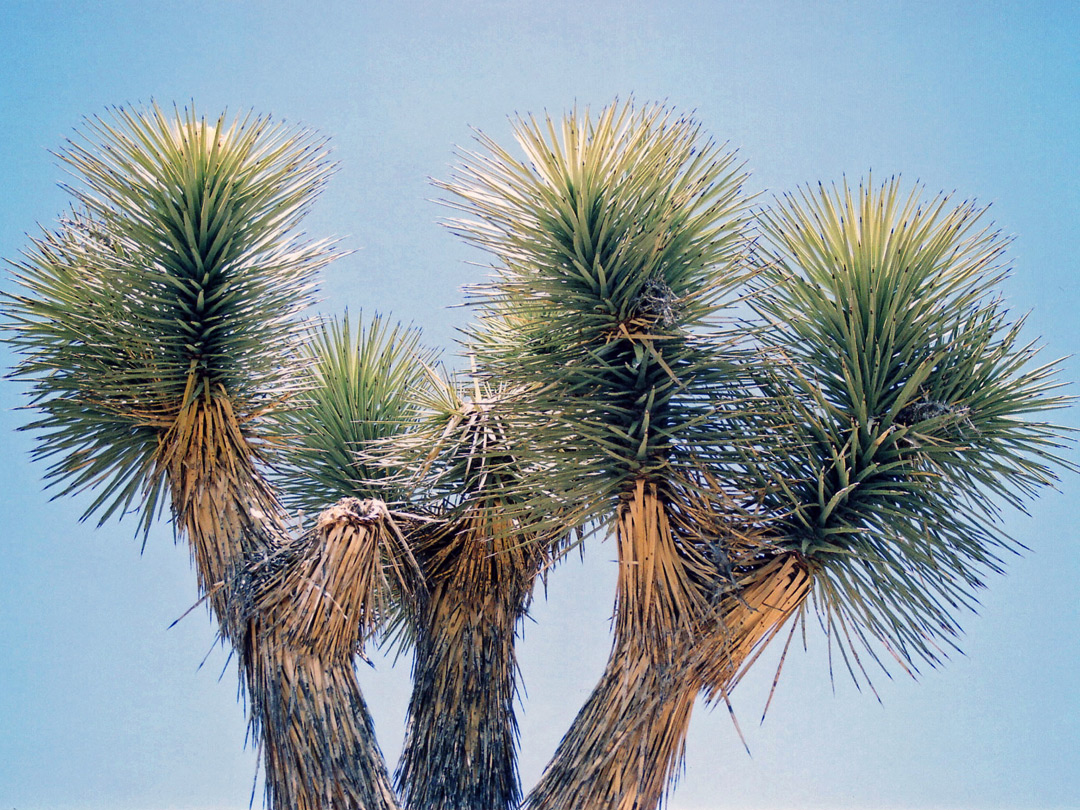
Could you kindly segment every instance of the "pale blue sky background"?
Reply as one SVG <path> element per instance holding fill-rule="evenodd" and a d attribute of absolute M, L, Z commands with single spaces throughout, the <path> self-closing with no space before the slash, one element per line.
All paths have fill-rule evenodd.
<path fill-rule="evenodd" d="M 1074 2 L 595 2 L 480 0 L 462 2 L 90 1 L 2 0 L 0 9 L 0 256 L 14 257 L 37 222 L 48 223 L 66 206 L 61 171 L 49 154 L 81 119 L 115 104 L 194 101 L 207 113 L 253 109 L 316 128 L 333 138 L 340 169 L 307 224 L 313 236 L 339 235 L 355 253 L 328 271 L 322 310 L 380 310 L 422 326 L 430 342 L 449 347 L 466 317 L 458 288 L 483 272 L 464 263 L 478 258 L 440 228 L 428 177 L 447 177 L 455 144 L 468 145 L 472 125 L 506 142 L 507 115 L 609 103 L 615 96 L 664 101 L 695 114 L 714 137 L 740 147 L 756 190 L 785 191 L 803 182 L 894 174 L 992 204 L 994 220 L 1016 239 L 1006 296 L 1014 313 L 1032 312 L 1028 334 L 1047 343 L 1047 358 L 1080 349 L 1080 48 L 1080 15 Z M 210 622 L 198 612 L 167 631 L 197 594 L 184 547 L 174 547 L 168 526 L 154 532 L 142 556 L 131 524 L 90 527 L 76 522 L 85 500 L 49 503 L 27 454 L 32 438 L 13 429 L 27 420 L 16 383 L 4 382 L 0 398 L 0 809 L 239 810 L 247 806 L 254 770 L 232 671 L 219 651 L 197 668 L 214 639 Z M 1033 549 L 985 592 L 981 615 L 964 617 L 966 654 L 920 680 L 877 678 L 882 704 L 839 677 L 832 692 L 820 634 L 810 633 L 810 652 L 792 651 L 768 719 L 758 725 L 775 664 L 762 660 L 734 698 L 753 757 L 743 751 L 725 711 L 699 711 L 689 742 L 687 768 L 671 808 L 1080 808 L 1080 569 L 1075 512 L 1080 486 L 1075 475 L 1035 504 L 1031 518 L 1010 514 L 1007 528 Z M 523 781 L 531 785 L 604 666 L 614 573 L 612 546 L 592 544 L 585 559 L 558 570 L 526 633 L 521 659 L 528 695 L 522 717 Z M 387 757 L 396 760 L 408 690 L 408 663 L 381 661 L 361 675 Z M 1080 380 L 1078 361 L 1068 360 L 1065 377 Z"/>

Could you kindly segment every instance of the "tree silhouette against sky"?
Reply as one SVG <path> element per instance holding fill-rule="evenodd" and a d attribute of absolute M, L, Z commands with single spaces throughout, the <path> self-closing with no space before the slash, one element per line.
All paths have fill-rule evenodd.
<path fill-rule="evenodd" d="M 1042 365 L 997 296 L 1007 244 L 974 203 L 904 189 L 898 180 L 802 189 L 767 206 L 743 193 L 745 174 L 734 152 L 705 138 L 698 123 L 663 106 L 629 103 L 516 122 L 519 158 L 483 136 L 442 188 L 456 212 L 449 227 L 491 255 L 491 278 L 471 290 L 475 318 L 463 341 L 471 371 L 448 375 L 417 333 L 376 320 L 308 318 L 316 275 L 336 256 L 331 242 L 306 240 L 298 226 L 331 172 L 323 140 L 259 117 L 207 120 L 193 111 L 119 110 L 89 123 L 60 155 L 79 179 L 70 213 L 34 239 L 14 270 L 22 289 L 5 301 L 9 341 L 22 356 L 13 376 L 28 381 L 47 478 L 62 494 L 93 490 L 88 516 L 135 515 L 143 532 L 164 513 L 189 545 L 203 599 L 237 660 L 254 739 L 266 770 L 266 804 L 273 808 L 501 808 L 645 810 L 659 806 L 678 772 L 694 700 L 724 701 L 767 642 L 818 620 L 844 669 L 860 682 L 892 662 L 909 673 L 941 662 L 956 644 L 958 615 L 1017 545 L 1000 530 L 1001 507 L 1021 507 L 1061 469 L 1065 429 L 1041 420 L 1063 406 L 1054 362 Z M 517 770 L 515 637 L 537 583 L 576 542 L 592 543 L 613 534 L 620 564 L 608 667 L 535 787 L 523 798 Z M 373 639 L 412 650 L 414 686 L 403 758 L 390 778 L 353 667 Z"/>

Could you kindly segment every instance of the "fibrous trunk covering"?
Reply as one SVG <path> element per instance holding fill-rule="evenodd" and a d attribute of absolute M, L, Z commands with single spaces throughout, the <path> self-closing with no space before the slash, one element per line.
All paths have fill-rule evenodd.
<path fill-rule="evenodd" d="M 353 810 L 398 807 L 393 790 L 353 668 L 354 657 L 384 608 L 387 591 L 415 577 L 415 566 L 401 536 L 381 502 L 345 498 L 321 514 L 313 530 L 289 543 L 250 559 L 244 575 L 238 581 L 233 594 L 249 618 L 245 654 L 245 679 L 253 704 L 253 725 L 259 733 L 267 769 L 267 799 L 271 807 L 295 810 Z"/>
<path fill-rule="evenodd" d="M 350 504 L 324 513 L 314 531 L 292 542 L 283 528 L 281 509 L 253 463 L 257 456 L 223 392 L 214 397 L 208 392 L 194 399 L 161 435 L 157 462 L 168 478 L 177 530 L 189 540 L 199 584 L 219 622 L 221 635 L 237 652 L 253 732 L 264 757 L 267 807 L 295 810 L 395 810 L 398 806 L 353 669 L 353 654 L 385 588 L 381 564 L 388 538 L 397 539 L 384 524 L 386 512 L 368 504 Z"/>
<path fill-rule="evenodd" d="M 536 578 L 548 560 L 546 543 L 509 534 L 506 526 L 491 524 L 501 520 L 491 507 L 471 509 L 465 516 L 416 541 L 417 552 L 429 591 L 419 600 L 413 673 L 414 685 L 409 707 L 406 741 L 396 776 L 404 805 L 415 810 L 509 810 L 518 806 L 521 796 L 516 764 L 518 729 L 513 707 L 517 692 L 516 633 L 518 621 L 525 615 Z"/>
<path fill-rule="evenodd" d="M 169 481 L 172 510 L 178 534 L 188 540 L 200 590 L 206 596 L 220 624 L 222 638 L 234 642 L 244 631 L 235 623 L 226 584 L 234 580 L 247 555 L 274 545 L 284 533 L 281 522 L 282 508 L 253 464 L 258 452 L 248 440 L 224 390 L 211 393 L 207 388 L 177 414 L 161 433 L 155 463 Z"/>
<path fill-rule="evenodd" d="M 358 685 L 352 660 L 330 661 L 286 647 L 278 647 L 274 632 L 263 633 L 260 628 L 252 632 L 251 647 L 244 655 L 245 683 L 255 706 L 251 724 L 259 733 L 266 773 L 267 806 L 279 810 L 362 810 L 389 809 L 398 807 L 369 713 Z"/>
<path fill-rule="evenodd" d="M 703 689 L 709 698 L 726 698 L 757 651 L 794 614 L 809 593 L 810 575 L 806 566 L 795 554 L 778 554 L 752 541 L 740 553 L 726 556 L 721 567 L 709 562 L 709 547 L 723 540 L 679 520 L 653 488 L 640 485 L 620 510 L 616 533 L 620 551 L 619 610 L 638 604 L 669 605 L 669 612 L 616 618 L 616 639 L 602 678 L 560 744 L 553 759 L 524 805 L 531 810 L 652 810 L 661 803 L 683 761 L 686 737 L 694 702 Z M 657 638 L 661 627 L 670 634 Z"/>

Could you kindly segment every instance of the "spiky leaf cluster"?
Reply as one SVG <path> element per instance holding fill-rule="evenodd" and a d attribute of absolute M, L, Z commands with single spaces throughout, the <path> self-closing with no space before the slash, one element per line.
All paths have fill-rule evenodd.
<path fill-rule="evenodd" d="M 1064 406 L 1066 399 L 1055 395 L 1054 363 L 1036 368 L 1034 346 L 1019 342 L 1019 323 L 1010 324 L 994 289 L 1005 274 L 1004 238 L 980 224 L 981 211 L 969 202 L 953 207 L 946 196 L 923 202 L 919 188 L 905 196 L 894 179 L 880 187 L 820 189 L 786 197 L 762 216 L 768 244 L 762 255 L 761 294 L 751 301 L 768 322 L 761 336 L 772 362 L 770 388 L 780 414 L 773 454 L 760 457 L 747 470 L 762 480 L 791 544 L 821 569 L 815 594 L 829 633 L 864 646 L 879 640 L 907 666 L 915 659 L 940 660 L 936 639 L 950 642 L 957 632 L 956 608 L 971 605 L 985 571 L 999 569 L 1001 553 L 1015 546 L 995 525 L 996 497 L 1015 503 L 1052 480 L 1063 429 L 1038 420 L 1041 412 Z"/>
<path fill-rule="evenodd" d="M 432 367 L 438 353 L 421 345 L 419 330 L 391 324 L 377 315 L 366 323 L 360 317 L 354 331 L 348 315 L 321 324 L 301 352 L 309 378 L 295 408 L 279 413 L 277 420 L 287 440 L 286 467 L 279 483 L 289 505 L 315 512 L 342 497 L 375 498 L 389 502 L 402 495 L 395 481 L 402 471 L 386 463 L 379 463 L 367 452 L 373 444 L 384 443 L 414 426 L 432 383 Z"/>
<path fill-rule="evenodd" d="M 537 458 L 554 465 L 560 472 L 546 478 L 545 491 L 565 491 L 607 513 L 613 496 L 640 478 L 662 480 L 681 450 L 698 444 L 715 444 L 716 435 L 699 435 L 727 394 L 723 386 L 731 379 L 731 348 L 701 335 L 700 328 L 713 319 L 726 293 L 744 279 L 739 259 L 745 250 L 746 201 L 742 192 L 743 176 L 733 154 L 704 139 L 696 122 L 657 106 L 611 105 L 593 119 L 588 112 L 566 115 L 561 124 L 529 118 L 515 123 L 515 136 L 526 157 L 520 161 L 483 135 L 477 137 L 486 154 L 467 154 L 457 176 L 443 187 L 459 198 L 454 204 L 469 217 L 451 221 L 453 229 L 497 258 L 494 280 L 473 290 L 482 315 L 471 337 L 485 373 L 528 392 L 530 412 L 517 423 Z"/>
<path fill-rule="evenodd" d="M 448 515 L 513 496 L 513 480 L 523 469 L 516 456 L 520 442 L 506 416 L 518 402 L 522 392 L 489 385 L 472 376 L 452 377 L 433 375 L 424 396 L 418 403 L 423 412 L 413 429 L 385 447 L 373 447 L 373 455 L 400 472 L 413 500 Z"/>
<path fill-rule="evenodd" d="M 68 492 L 98 486 L 99 493 L 87 512 L 101 511 L 104 517 L 142 502 L 144 527 L 156 512 L 163 479 L 153 460 L 158 437 L 187 405 L 200 396 L 227 396 L 230 408 L 245 425 L 296 389 L 296 370 L 289 358 L 302 333 L 296 317 L 310 302 L 314 274 L 333 257 L 326 243 L 305 243 L 295 229 L 329 173 L 324 142 L 308 131 L 292 129 L 260 116 L 208 121 L 189 110 L 167 115 L 155 106 L 143 113 L 118 108 L 107 118 L 87 121 L 83 138 L 69 143 L 59 156 L 81 182 L 73 190 L 79 209 L 34 240 L 16 269 L 23 291 L 9 298 L 5 309 L 13 324 L 11 341 L 24 357 L 14 374 L 32 382 L 32 403 L 46 414 L 28 427 L 44 431 L 37 455 L 54 460 L 48 475 Z"/>

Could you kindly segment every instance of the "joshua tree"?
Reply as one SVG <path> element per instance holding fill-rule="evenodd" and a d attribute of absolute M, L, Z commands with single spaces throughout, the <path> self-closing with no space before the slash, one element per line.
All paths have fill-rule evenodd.
<path fill-rule="evenodd" d="M 15 373 L 32 381 L 32 402 L 45 413 L 32 427 L 45 432 L 36 455 L 53 461 L 47 476 L 67 493 L 94 487 L 98 492 L 86 515 L 137 511 L 145 529 L 168 502 L 176 533 L 189 542 L 201 592 L 219 623 L 221 638 L 237 652 L 254 731 L 265 760 L 268 803 L 278 807 L 397 807 L 353 669 L 353 655 L 366 636 L 388 584 L 381 565 L 385 551 L 400 570 L 409 556 L 392 557 L 397 538 L 384 507 L 350 501 L 324 514 L 313 531 L 293 541 L 285 532 L 283 510 L 264 473 L 275 437 L 268 416 L 285 406 L 303 378 L 300 349 L 307 331 L 299 315 L 309 303 L 314 275 L 334 257 L 326 242 L 304 243 L 294 229 L 329 174 L 324 143 L 307 132 L 288 130 L 263 118 L 208 122 L 189 112 L 168 116 L 155 109 L 143 114 L 123 110 L 87 124 L 91 142 L 70 144 L 60 156 L 83 180 L 74 209 L 57 230 L 37 237 L 16 270 L 25 292 L 8 300 L 13 342 L 25 358 Z"/>
<path fill-rule="evenodd" d="M 1017 505 L 1052 478 L 1062 430 L 1037 420 L 1042 411 L 1064 406 L 1049 366 L 1033 367 L 1034 347 L 1019 342 L 1019 324 L 1009 324 L 993 290 L 1004 274 L 1004 239 L 979 225 L 979 208 L 900 193 L 899 183 L 801 193 L 757 214 L 763 238 L 749 245 L 739 176 L 691 122 L 660 110 L 610 107 L 596 118 L 573 114 L 562 123 L 523 121 L 515 131 L 525 162 L 484 139 L 485 154 L 469 156 L 450 189 L 467 215 L 453 227 L 496 257 L 494 280 L 478 289 L 480 365 L 496 378 L 527 391 L 513 421 L 539 475 L 525 483 L 533 501 L 577 500 L 587 522 L 613 527 L 620 560 L 614 643 L 606 671 L 525 805 L 548 810 L 653 808 L 661 801 L 680 762 L 691 710 L 698 693 L 724 700 L 760 648 L 811 601 L 855 677 L 865 675 L 858 650 L 886 650 L 905 668 L 937 663 L 956 635 L 955 609 L 970 605 L 985 572 L 1000 570 L 1000 554 L 1015 547 L 995 524 L 999 500 Z M 746 301 L 758 317 L 723 327 L 718 294 L 746 281 Z"/>
<path fill-rule="evenodd" d="M 482 369 L 526 391 L 513 420 L 541 475 L 526 482 L 531 501 L 577 502 L 585 522 L 614 529 L 619 561 L 614 645 L 605 675 L 566 737 L 529 803 L 553 807 L 650 806 L 659 801 L 682 746 L 682 731 L 689 719 L 689 707 L 669 705 L 654 713 L 657 677 L 680 660 L 697 616 L 709 611 L 710 592 L 720 585 L 715 557 L 727 538 L 701 532 L 713 510 L 686 497 L 704 458 L 725 452 L 737 439 L 727 418 L 745 408 L 745 364 L 734 339 L 709 322 L 724 296 L 747 279 L 748 205 L 740 190 L 744 177 L 731 154 L 701 140 L 698 126 L 656 107 L 640 111 L 612 106 L 594 122 L 577 114 L 565 119 L 558 139 L 551 123 L 523 122 L 516 133 L 530 163 L 521 163 L 486 140 L 491 157 L 472 156 L 449 188 L 477 218 L 453 223 L 462 234 L 499 257 L 498 277 L 477 293 L 488 313 L 475 340 Z"/>
<path fill-rule="evenodd" d="M 1052 479 L 1064 430 L 1040 419 L 1068 401 L 1055 393 L 1055 363 L 1039 366 L 993 292 L 1005 271 L 1003 239 L 982 225 L 979 208 L 887 184 L 808 190 L 754 211 L 735 155 L 705 139 L 696 123 L 662 108 L 614 104 L 595 117 L 574 111 L 560 123 L 522 119 L 515 130 L 523 161 L 484 137 L 444 188 L 461 214 L 450 227 L 494 256 L 494 278 L 473 291 L 477 319 L 467 338 L 473 373 L 446 380 L 414 331 L 339 321 L 313 325 L 303 320 L 314 274 L 335 255 L 326 243 L 303 243 L 295 228 L 329 173 L 321 141 L 257 118 L 209 123 L 192 113 L 115 111 L 60 155 L 83 180 L 71 215 L 37 238 L 16 267 L 23 290 L 6 301 L 11 341 L 24 357 L 14 374 L 29 381 L 49 477 L 66 492 L 96 489 L 88 514 L 138 513 L 143 530 L 166 508 L 191 548 L 201 593 L 237 656 L 272 808 L 429 808 L 502 810 L 518 806 L 515 635 L 538 579 L 577 538 L 614 534 L 619 561 L 613 645 L 606 671 L 524 805 L 539 810 L 645 810 L 661 803 L 679 766 L 696 697 L 724 701 L 757 655 L 791 620 L 814 609 L 855 679 L 889 656 L 906 669 L 938 664 L 957 633 L 956 614 L 1015 545 L 998 527 L 998 503 L 1020 505 Z M 395 793 L 353 672 L 354 658 L 377 633 L 413 650 L 414 689 Z M 315 513 L 311 528 L 290 533 L 285 508 Z"/>
<path fill-rule="evenodd" d="M 295 435 L 282 485 L 292 503 L 310 510 L 341 497 L 376 497 L 407 505 L 413 512 L 402 517 L 422 580 L 386 619 L 386 633 L 412 649 L 414 689 L 409 705 L 406 741 L 396 773 L 402 800 L 408 807 L 500 808 L 517 806 L 521 794 L 516 765 L 517 733 L 514 706 L 517 695 L 515 634 L 529 604 L 536 579 L 552 562 L 568 531 L 549 522 L 523 519 L 514 507 L 523 500 L 517 484 L 521 468 L 515 456 L 514 435 L 501 418 L 515 394 L 468 380 L 458 383 L 439 376 L 432 367 L 434 355 L 418 346 L 418 333 L 385 329 L 377 319 L 352 342 L 348 322 L 322 329 L 309 350 L 314 374 L 302 406 L 280 417 Z"/>

